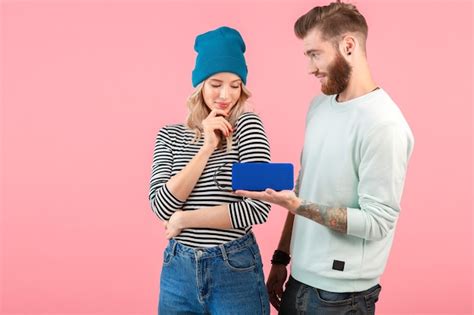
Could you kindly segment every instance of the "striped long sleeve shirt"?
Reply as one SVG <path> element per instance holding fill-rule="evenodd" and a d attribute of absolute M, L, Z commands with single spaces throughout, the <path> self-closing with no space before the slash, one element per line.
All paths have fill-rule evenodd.
<path fill-rule="evenodd" d="M 252 225 L 264 223 L 267 219 L 270 208 L 269 204 L 261 201 L 235 196 L 231 191 L 231 169 L 233 163 L 242 162 L 270 162 L 270 153 L 268 141 L 260 118 L 254 113 L 247 112 L 241 115 L 237 120 L 232 138 L 233 148 L 228 152 L 226 146 L 216 149 L 210 157 L 199 179 L 187 200 L 183 201 L 175 197 L 166 186 L 168 180 L 182 170 L 198 152 L 204 141 L 203 137 L 194 142 L 194 132 L 181 124 L 164 126 L 159 132 L 156 138 L 153 157 L 152 171 L 150 183 L 149 198 L 152 210 L 161 220 L 168 220 L 174 212 L 178 210 L 191 211 L 206 207 L 210 207 L 227 204 L 232 224 L 232 229 L 197 228 L 185 229 L 174 239 L 183 244 L 192 247 L 213 247 L 239 238 L 251 230 Z"/>

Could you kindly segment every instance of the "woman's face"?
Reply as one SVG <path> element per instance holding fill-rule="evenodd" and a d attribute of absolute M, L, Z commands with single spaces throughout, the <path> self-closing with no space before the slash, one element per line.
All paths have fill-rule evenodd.
<path fill-rule="evenodd" d="M 223 110 L 228 114 L 241 96 L 242 84 L 240 77 L 235 74 L 226 72 L 222 72 L 213 75 L 204 82 L 203 90 L 202 90 L 204 102 L 211 111 L 214 109 L 219 109 Z"/>

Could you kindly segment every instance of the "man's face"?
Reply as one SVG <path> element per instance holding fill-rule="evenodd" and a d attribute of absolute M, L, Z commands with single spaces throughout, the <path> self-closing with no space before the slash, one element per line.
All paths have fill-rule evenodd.
<path fill-rule="evenodd" d="M 303 39 L 305 54 L 309 59 L 309 73 L 314 75 L 320 79 L 322 92 L 327 95 L 338 94 L 344 91 L 348 86 L 351 75 L 351 66 L 344 58 L 337 48 L 335 48 L 332 42 L 323 39 L 319 30 L 314 29 L 307 34 L 307 36 Z"/>

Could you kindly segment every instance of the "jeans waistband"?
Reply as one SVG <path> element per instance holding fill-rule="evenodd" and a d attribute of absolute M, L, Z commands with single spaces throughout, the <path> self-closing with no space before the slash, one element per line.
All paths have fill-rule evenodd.
<path fill-rule="evenodd" d="M 298 283 L 305 286 L 314 288 L 315 289 L 319 291 L 324 293 L 337 294 L 351 294 L 356 297 L 359 296 L 364 296 L 374 291 L 379 288 L 381 288 L 380 284 L 377 284 L 363 291 L 358 291 L 336 292 L 324 290 L 316 287 L 313 287 L 300 281 L 296 279 L 290 274 L 289 278 Z"/>
<path fill-rule="evenodd" d="M 182 244 L 173 239 L 170 240 L 168 246 L 171 250 L 171 254 L 174 255 L 178 254 L 181 255 L 197 257 L 201 258 L 210 258 L 214 257 L 223 256 L 226 258 L 226 253 L 228 253 L 242 249 L 242 248 L 251 247 L 256 244 L 256 240 L 254 234 L 250 230 L 250 232 L 238 239 L 219 245 L 214 247 L 204 248 L 193 248 Z"/>

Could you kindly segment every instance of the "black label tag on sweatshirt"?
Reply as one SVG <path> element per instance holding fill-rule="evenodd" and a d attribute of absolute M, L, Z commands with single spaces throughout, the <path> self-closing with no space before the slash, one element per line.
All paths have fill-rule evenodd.
<path fill-rule="evenodd" d="M 332 269 L 334 270 L 343 271 L 344 269 L 345 263 L 344 261 L 334 260 L 333 263 Z"/>

